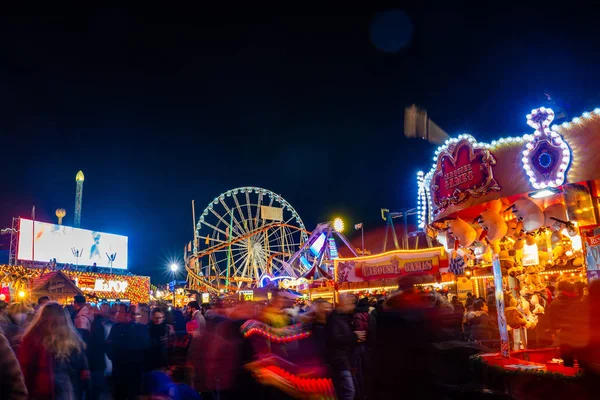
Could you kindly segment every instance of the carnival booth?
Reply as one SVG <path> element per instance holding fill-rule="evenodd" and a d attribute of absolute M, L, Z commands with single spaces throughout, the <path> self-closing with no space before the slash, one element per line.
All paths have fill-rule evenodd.
<path fill-rule="evenodd" d="M 554 118 L 553 110 L 541 107 L 527 115 L 527 122 L 533 131 L 520 137 L 507 137 L 485 144 L 467 134 L 449 140 L 435 152 L 434 163 L 429 173 L 418 173 L 420 226 L 441 243 L 449 254 L 450 269 L 459 283 L 459 296 L 470 290 L 476 297 L 495 298 L 502 351 L 498 356 L 479 358 L 503 368 L 508 365 L 517 370 L 552 371 L 574 376 L 572 371 L 542 362 L 534 363 L 511 356 L 510 351 L 527 349 L 528 335 L 544 317 L 545 309 L 552 298 L 552 289 L 562 280 L 585 281 L 599 277 L 597 255 L 600 242 L 598 234 L 598 200 L 600 189 L 600 141 L 600 108 L 560 125 L 550 126 Z M 531 353 L 526 358 L 536 357 Z"/>
<path fill-rule="evenodd" d="M 50 272 L 32 279 L 30 285 L 30 295 L 32 302 L 43 296 L 47 296 L 52 300 L 64 305 L 67 304 L 72 304 L 74 295 L 83 295 L 83 293 L 68 276 L 59 271 L 57 272 Z"/>
<path fill-rule="evenodd" d="M 90 302 L 106 301 L 110 302 L 119 301 L 133 304 L 148 303 L 150 299 L 150 278 L 141 276 L 108 274 L 67 270 L 55 271 L 39 268 L 29 268 L 22 266 L 11 266 L 5 265 L 0 267 L 0 279 L 4 287 L 10 288 L 13 292 L 13 297 L 21 291 L 22 296 L 34 301 L 41 296 L 47 295 L 52 299 L 64 303 L 71 303 L 74 295 L 83 293 Z"/>
<path fill-rule="evenodd" d="M 415 250 L 397 250 L 371 256 L 336 259 L 334 265 L 335 275 L 338 291 L 342 293 L 346 292 L 363 293 L 371 295 L 383 294 L 398 289 L 398 278 L 407 275 L 419 275 L 423 278 L 421 285 L 432 285 L 438 286 L 455 284 L 447 273 L 448 267 L 448 252 L 442 247 L 425 249 Z"/>

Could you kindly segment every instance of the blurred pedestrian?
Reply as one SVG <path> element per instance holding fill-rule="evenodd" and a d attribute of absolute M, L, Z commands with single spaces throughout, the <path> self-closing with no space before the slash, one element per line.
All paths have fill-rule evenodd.
<path fill-rule="evenodd" d="M 135 322 L 136 316 L 132 307 L 133 316 L 125 304 L 118 304 L 117 321 L 113 326 L 107 340 L 107 354 L 113 365 L 113 397 L 115 400 L 128 399 L 134 399 L 140 394 L 143 378 L 145 371 L 145 356 L 150 344 L 148 330 L 146 326 Z"/>
<path fill-rule="evenodd" d="M 374 317 L 369 314 L 369 299 L 363 298 L 358 301 L 354 315 L 352 317 L 352 326 L 354 332 L 364 333 L 365 338 L 358 341 L 354 347 L 351 362 L 352 367 L 355 372 L 356 396 L 356 400 L 366 399 L 370 382 L 371 375 L 369 369 L 372 350 L 376 337 L 376 321 Z"/>
<path fill-rule="evenodd" d="M 588 338 L 589 315 L 588 314 L 587 303 L 581 302 L 576 286 L 565 280 L 558 283 L 558 296 L 552 303 L 547 311 L 549 319 L 550 328 L 556 331 L 561 357 L 564 361 L 564 365 L 570 367 L 574 366 L 574 360 L 580 356 L 583 348 L 587 346 Z"/>
<path fill-rule="evenodd" d="M 200 310 L 200 307 L 197 301 L 190 301 L 187 306 L 187 310 L 190 320 L 186 325 L 186 329 L 189 335 L 193 335 L 197 334 L 206 328 L 206 321 Z"/>
<path fill-rule="evenodd" d="M 82 295 L 75 295 L 73 303 L 74 317 L 74 323 L 75 327 L 80 334 L 86 344 L 88 344 L 91 336 L 92 325 L 94 318 L 94 312 L 92 308 L 86 302 L 86 298 Z"/>
<path fill-rule="evenodd" d="M 149 334 L 150 344 L 147 356 L 146 366 L 148 371 L 161 370 L 165 370 L 168 368 L 169 358 L 169 352 L 175 340 L 175 332 L 173 326 L 166 324 L 164 314 L 160 308 L 154 308 L 151 313 L 151 322 L 147 325 Z"/>
<path fill-rule="evenodd" d="M 88 364 L 84 349 L 84 344 L 62 306 L 55 302 L 49 302 L 41 309 L 25 332 L 18 356 L 29 393 L 29 399 L 46 399 L 67 400 L 83 398 L 84 394 L 89 392 L 89 373 Z"/>
<path fill-rule="evenodd" d="M 5 336 L 0 331 L 0 396 L 2 399 L 13 400 L 25 400 L 28 398 L 28 394 L 21 369 L 16 357 Z"/>
<path fill-rule="evenodd" d="M 0 301 L 0 331 L 3 332 L 13 350 L 16 351 L 17 347 L 20 342 L 22 330 L 18 326 L 13 323 L 6 312 L 8 304 L 4 301 Z"/>
<path fill-rule="evenodd" d="M 328 362 L 331 368 L 332 379 L 337 395 L 340 400 L 353 400 L 356 392 L 354 381 L 351 370 L 351 360 L 354 348 L 359 340 L 365 340 L 366 336 L 366 332 L 353 331 L 352 322 L 352 316 L 356 307 L 356 297 L 352 295 L 342 295 L 338 307 L 331 313 L 327 322 L 326 331 L 326 339 L 328 351 Z"/>

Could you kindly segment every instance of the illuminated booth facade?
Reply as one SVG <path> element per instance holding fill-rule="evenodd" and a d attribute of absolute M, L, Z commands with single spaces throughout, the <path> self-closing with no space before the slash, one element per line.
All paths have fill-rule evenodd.
<path fill-rule="evenodd" d="M 118 301 L 131 304 L 148 303 L 150 299 L 150 278 L 142 276 L 108 274 L 66 270 L 60 271 L 52 271 L 45 269 L 3 265 L 0 268 L 2 286 L 11 290 L 13 299 L 17 299 L 16 292 L 22 291 L 25 295 L 23 300 L 36 302 L 37 298 L 46 295 L 62 304 L 71 304 L 74 295 L 83 294 L 89 302 L 114 302 Z"/>
<path fill-rule="evenodd" d="M 502 358 L 509 357 L 511 348 L 516 351 L 527 348 L 527 331 L 535 328 L 544 313 L 551 296 L 549 289 L 562 280 L 586 283 L 600 276 L 599 252 L 600 238 L 598 203 L 600 195 L 600 144 L 597 140 L 600 134 L 600 108 L 569 121 L 553 127 L 554 111 L 544 107 L 533 110 L 526 119 L 533 132 L 517 137 L 506 137 L 485 144 L 466 134 L 450 139 L 436 150 L 432 167 L 427 173 L 418 172 L 418 196 L 419 226 L 440 243 L 448 253 L 449 268 L 458 284 L 459 299 L 464 300 L 465 292 L 471 291 L 476 297 L 495 298 L 500 336 Z M 547 366 L 537 366 L 543 371 Z"/>

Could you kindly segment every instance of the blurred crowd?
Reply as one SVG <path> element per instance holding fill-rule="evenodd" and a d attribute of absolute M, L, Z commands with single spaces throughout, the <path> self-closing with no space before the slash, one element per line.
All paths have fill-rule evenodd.
<path fill-rule="evenodd" d="M 442 343 L 468 343 L 476 345 L 479 352 L 494 347 L 498 340 L 494 301 L 469 295 L 465 303 L 435 291 L 415 290 L 411 279 L 401 280 L 397 291 L 388 296 L 360 297 L 342 292 L 336 305 L 321 298 L 308 302 L 287 291 L 276 291 L 268 304 L 249 302 L 202 304 L 192 301 L 182 310 L 167 306 L 108 304 L 89 305 L 83 296 L 75 296 L 71 305 L 62 306 L 43 296 L 31 308 L 22 303 L 0 303 L 0 397 L 10 399 L 225 399 L 255 398 L 268 399 L 394 399 L 401 393 L 418 393 L 420 398 L 451 398 L 453 389 L 443 379 L 459 360 L 444 360 Z M 548 335 L 549 345 L 559 345 L 566 364 L 576 360 L 593 372 L 596 338 L 591 334 L 596 323 L 590 305 L 600 294 L 597 286 L 580 293 L 576 286 L 565 283 L 559 286 L 547 311 L 547 325 L 540 325 Z"/>

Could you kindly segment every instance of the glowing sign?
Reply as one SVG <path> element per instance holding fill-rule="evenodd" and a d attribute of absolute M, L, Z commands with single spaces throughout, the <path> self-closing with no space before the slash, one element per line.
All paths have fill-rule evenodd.
<path fill-rule="evenodd" d="M 550 123 L 554 120 L 554 111 L 548 108 L 541 107 L 537 109 L 532 110 L 532 113 L 527 115 L 527 121 L 528 125 L 535 129 L 534 135 L 531 136 L 522 153 L 522 163 L 532 185 L 536 189 L 543 189 L 549 187 L 557 187 L 562 185 L 565 181 L 565 175 L 571 160 L 571 153 L 567 144 L 558 133 L 551 131 L 549 128 Z"/>
<path fill-rule="evenodd" d="M 330 253 L 330 255 L 331 259 L 335 259 L 339 258 L 338 253 L 337 247 L 335 241 L 336 240 L 332 237 L 331 236 L 328 240 L 329 244 L 328 242 Z"/>
<path fill-rule="evenodd" d="M 253 299 L 253 291 L 251 290 L 243 290 L 238 292 L 241 300 L 242 298 L 246 301 L 252 301 Z"/>
<path fill-rule="evenodd" d="M 464 138 L 449 145 L 447 149 L 440 152 L 436 158 L 437 162 L 436 167 L 431 179 L 431 191 L 433 195 L 433 202 L 441 209 L 464 202 L 470 197 L 481 197 L 492 191 L 501 190 L 493 176 L 492 166 L 496 164 L 496 159 L 489 150 L 475 147 L 469 138 Z"/>
<path fill-rule="evenodd" d="M 85 277 L 81 277 L 76 279 L 76 284 L 80 289 L 88 291 L 103 292 L 107 292 L 124 293 L 127 289 L 128 285 L 128 281 L 116 281 L 112 280 L 96 279 Z"/>
<path fill-rule="evenodd" d="M 95 263 L 102 267 L 110 267 L 106 254 L 117 254 L 112 268 L 127 269 L 128 255 L 128 237 L 106 233 L 35 221 L 35 231 L 33 227 L 33 220 L 20 218 L 20 232 L 17 259 L 30 261 L 32 258 L 32 243 L 35 237 L 35 261 L 46 262 L 55 258 L 59 264 L 76 264 L 84 266 L 91 266 Z M 72 249 L 83 250 L 78 259 L 74 255 Z"/>
<path fill-rule="evenodd" d="M 278 282 L 279 286 L 285 288 L 285 289 L 292 288 L 296 287 L 309 281 L 305 278 L 296 278 L 288 276 L 284 276 L 272 277 L 268 275 L 263 275 L 259 281 L 260 285 L 258 286 L 263 287 L 268 285 L 272 282 Z"/>
<path fill-rule="evenodd" d="M 523 249 L 522 262 L 523 266 L 539 265 L 539 256 L 538 247 L 536 243 L 532 244 L 534 245 L 529 245 L 525 244 Z"/>

